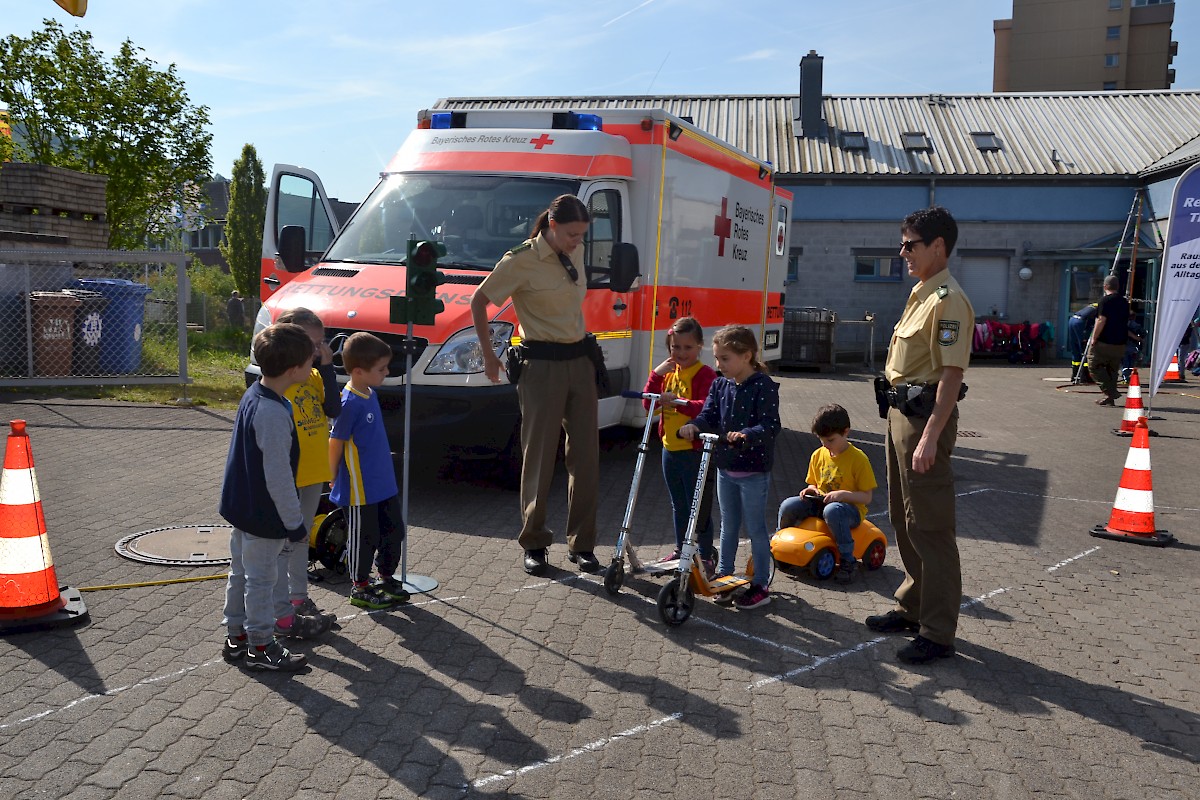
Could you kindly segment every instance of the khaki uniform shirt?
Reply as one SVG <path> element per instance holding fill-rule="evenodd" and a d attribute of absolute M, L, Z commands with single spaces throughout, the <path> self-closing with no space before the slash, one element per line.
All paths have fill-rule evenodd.
<path fill-rule="evenodd" d="M 493 304 L 499 305 L 510 296 L 518 316 L 520 336 L 524 339 L 549 342 L 570 343 L 583 339 L 586 333 L 582 305 L 586 292 L 586 275 L 575 253 L 570 257 L 579 274 L 579 280 L 573 283 L 555 251 L 540 235 L 507 252 L 479 287 Z"/>
<path fill-rule="evenodd" d="M 957 367 L 965 370 L 968 366 L 974 329 L 974 312 L 971 303 L 948 270 L 943 270 L 913 288 L 891 340 L 884 372 L 890 384 L 906 383 L 932 383 L 940 380 L 943 367 Z"/>

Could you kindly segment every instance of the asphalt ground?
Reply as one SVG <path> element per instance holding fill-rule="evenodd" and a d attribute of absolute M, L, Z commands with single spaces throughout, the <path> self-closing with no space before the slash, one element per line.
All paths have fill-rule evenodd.
<path fill-rule="evenodd" d="M 366 614 L 348 604 L 344 576 L 312 584 L 312 598 L 340 616 L 341 630 L 299 647 L 311 665 L 297 675 L 250 673 L 220 659 L 223 580 L 84 592 L 91 619 L 85 626 L 0 638 L 0 798 L 82 798 L 675 797 L 1195 798 L 1200 770 L 1199 470 L 1200 380 L 1162 390 L 1152 403 L 1151 442 L 1156 524 L 1180 540 L 1165 550 L 1093 538 L 1088 530 L 1109 518 L 1131 440 L 1113 435 L 1123 411 L 1097 407 L 1094 387 L 1065 387 L 1066 367 L 981 363 L 970 369 L 955 459 L 964 590 L 957 656 L 918 668 L 895 661 L 903 637 L 874 635 L 861 620 L 886 609 L 901 578 L 897 554 L 849 587 L 779 574 L 768 606 L 747 612 L 702 601 L 684 626 L 666 628 L 654 604 L 662 579 L 629 577 L 617 598 L 566 562 L 564 477 L 556 481 L 551 523 L 560 533 L 546 578 L 532 579 L 520 570 L 517 495 L 484 480 L 482 464 L 446 467 L 423 453 L 412 471 L 410 572 L 436 578 L 440 587 L 400 610 Z M 173 525 L 219 523 L 215 508 L 233 412 L 33 398 L 7 403 L 8 418 L 27 420 L 59 582 L 78 588 L 208 575 L 221 569 L 146 565 L 117 556 L 113 544 L 130 533 Z M 813 411 L 826 401 L 845 404 L 856 427 L 851 437 L 884 477 L 883 433 L 867 374 L 779 374 L 785 429 L 777 444 L 772 504 L 799 489 L 816 439 L 808 431 Z M 602 454 L 601 563 L 609 563 L 637 456 L 633 437 L 606 435 Z M 671 548 L 671 521 L 654 450 L 643 484 L 632 535 L 646 557 Z M 892 539 L 882 488 L 871 505 L 872 518 Z"/>

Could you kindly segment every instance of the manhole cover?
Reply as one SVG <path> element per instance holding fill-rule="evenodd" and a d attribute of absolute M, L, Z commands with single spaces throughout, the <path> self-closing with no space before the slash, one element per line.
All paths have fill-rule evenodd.
<path fill-rule="evenodd" d="M 121 556 L 144 563 L 191 566 L 216 565 L 228 564 L 231 560 L 229 543 L 232 526 L 225 524 L 211 525 L 191 525 L 171 526 L 144 531 L 124 537 L 115 546 L 116 552 Z"/>

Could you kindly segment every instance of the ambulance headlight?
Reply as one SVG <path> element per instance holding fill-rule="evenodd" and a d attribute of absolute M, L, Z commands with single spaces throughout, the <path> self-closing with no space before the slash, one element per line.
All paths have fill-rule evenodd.
<path fill-rule="evenodd" d="M 254 322 L 252 333 L 251 340 L 261 331 L 272 324 L 272 319 L 271 314 L 268 308 L 264 306 L 259 309 Z M 254 360 L 253 348 L 251 345 L 250 356 L 250 363 L 254 364 L 258 363 Z"/>
<path fill-rule="evenodd" d="M 484 368 L 482 353 L 474 328 L 467 328 L 457 332 L 446 341 L 430 361 L 425 370 L 425 374 L 461 374 L 482 373 Z M 514 328 L 511 323 L 494 322 L 489 324 L 492 347 L 499 358 L 510 341 Z"/>

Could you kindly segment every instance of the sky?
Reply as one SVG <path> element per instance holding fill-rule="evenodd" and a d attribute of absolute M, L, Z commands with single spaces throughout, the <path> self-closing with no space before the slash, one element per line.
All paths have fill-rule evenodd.
<path fill-rule="evenodd" d="M 268 173 L 276 161 L 315 169 L 331 197 L 361 202 L 415 123 L 417 112 L 444 97 L 681 94 L 781 94 L 798 92 L 800 58 L 813 49 L 824 57 L 824 94 L 986 93 L 992 90 L 993 20 L 1011 17 L 1012 0 L 605 0 L 580 4 L 561 0 L 437 0 L 294 0 L 286 3 L 245 0 L 90 0 L 85 18 L 73 18 L 50 0 L 0 0 L 0 36 L 32 34 L 47 17 L 92 33 L 96 47 L 110 57 L 127 38 L 164 69 L 174 63 L 192 102 L 210 108 L 213 172 L 228 176 L 245 143 L 253 144 Z M 1174 38 L 1180 42 L 1174 89 L 1200 89 L 1200 34 L 1200 1 L 1185 0 L 1175 5 Z"/>

